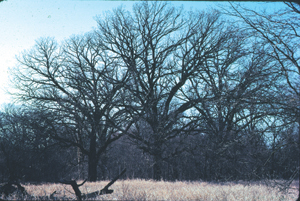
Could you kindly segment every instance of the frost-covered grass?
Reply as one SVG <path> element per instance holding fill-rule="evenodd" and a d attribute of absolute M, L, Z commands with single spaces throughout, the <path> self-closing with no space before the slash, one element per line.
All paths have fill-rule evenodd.
<path fill-rule="evenodd" d="M 173 182 L 145 180 L 136 179 L 134 180 L 123 180 L 117 181 L 109 188 L 114 190 L 114 194 L 102 195 L 97 197 L 96 200 L 175 200 L 180 200 L 227 201 L 239 201 L 243 200 L 247 201 L 258 200 L 272 201 L 281 200 L 296 200 L 297 196 L 297 192 L 295 189 L 290 191 L 287 193 L 280 192 L 278 189 L 269 187 L 265 185 L 258 183 L 245 184 L 239 183 L 230 183 L 220 184 L 204 182 L 185 182 L 181 181 Z M 58 199 L 67 199 L 76 200 L 76 197 L 70 185 L 58 184 L 50 184 L 34 185 L 28 184 L 24 186 L 26 190 L 33 197 L 24 197 L 25 200 L 37 199 L 50 200 L 50 195 L 55 191 L 54 197 Z M 88 193 L 102 189 L 109 181 L 103 181 L 99 182 L 88 182 L 81 186 L 80 189 L 82 193 Z M 8 199 L 21 199 L 13 196 Z"/>

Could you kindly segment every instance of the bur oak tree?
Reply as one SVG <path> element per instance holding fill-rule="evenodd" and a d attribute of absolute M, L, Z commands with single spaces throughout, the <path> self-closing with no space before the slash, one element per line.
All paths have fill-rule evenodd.
<path fill-rule="evenodd" d="M 14 95 L 26 103 L 36 107 L 43 111 L 51 112 L 47 122 L 52 126 L 51 137 L 59 142 L 66 147 L 77 147 L 82 153 L 88 157 L 88 176 L 90 181 L 96 181 L 97 177 L 97 169 L 99 160 L 109 144 L 121 137 L 121 135 L 112 125 L 109 121 L 113 121 L 115 125 L 121 123 L 122 114 L 116 104 L 120 99 L 120 94 L 123 83 L 126 79 L 126 73 L 120 71 L 118 67 L 117 60 L 109 56 L 107 52 L 94 45 L 92 41 L 93 34 L 89 33 L 82 36 L 74 36 L 59 45 L 53 38 L 43 38 L 36 41 L 36 44 L 32 50 L 23 52 L 18 60 L 19 64 L 14 71 L 14 85 L 17 89 Z"/>
<path fill-rule="evenodd" d="M 300 4 L 297 2 L 284 2 L 282 9 L 278 9 L 275 12 L 259 11 L 252 10 L 236 4 L 231 4 L 231 9 L 225 11 L 228 15 L 236 17 L 243 24 L 244 28 L 250 31 L 255 39 L 259 41 L 261 45 L 268 51 L 265 53 L 269 55 L 280 64 L 282 74 L 285 78 L 285 85 L 281 87 L 283 94 L 275 99 L 281 108 L 285 108 L 287 120 L 293 118 L 292 122 L 297 122 L 299 128 L 299 102 L 300 98 L 299 93 L 300 60 L 299 49 L 299 34 L 300 28 L 299 24 L 300 16 Z M 298 151 L 300 154 L 299 147 L 299 141 L 298 144 Z M 300 192 L 299 194 L 298 200 L 300 200 Z M 300 135 L 300 129 L 299 131 L 299 137 Z"/>
<path fill-rule="evenodd" d="M 171 139 L 184 137 L 195 122 L 189 117 L 188 113 L 198 100 L 192 95 L 187 98 L 182 93 L 187 87 L 189 79 L 198 74 L 208 58 L 213 58 L 221 45 L 228 40 L 228 35 L 225 29 L 219 27 L 226 27 L 225 22 L 220 19 L 220 13 L 214 9 L 209 12 L 191 12 L 185 15 L 181 9 L 170 6 L 164 2 L 144 2 L 134 5 L 132 14 L 121 7 L 107 14 L 102 18 L 97 18 L 98 26 L 97 33 L 99 38 L 98 45 L 109 51 L 111 56 L 120 58 L 128 73 L 129 78 L 125 85 L 127 95 L 123 99 L 123 104 L 133 123 L 128 133 L 134 143 L 146 153 L 152 156 L 154 160 L 153 169 L 154 179 L 160 180 L 162 176 L 162 163 L 179 152 L 183 151 L 184 147 L 179 145 L 171 153 L 169 143 Z"/>

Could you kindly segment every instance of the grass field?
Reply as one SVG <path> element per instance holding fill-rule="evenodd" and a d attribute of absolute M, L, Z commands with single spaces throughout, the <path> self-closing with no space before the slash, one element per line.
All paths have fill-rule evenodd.
<path fill-rule="evenodd" d="M 298 191 L 294 188 L 287 192 L 282 192 L 275 188 L 269 187 L 265 185 L 257 183 L 248 184 L 234 183 L 215 184 L 204 182 L 169 182 L 161 181 L 157 182 L 149 180 L 121 180 L 116 182 L 109 188 L 114 190 L 114 194 L 102 195 L 97 197 L 96 200 L 140 200 L 138 201 L 147 200 L 179 200 L 228 201 L 239 201 L 243 200 L 247 201 L 262 200 L 266 201 L 287 200 L 296 200 Z M 48 184 L 34 185 L 28 184 L 24 186 L 27 192 L 33 197 L 24 197 L 23 200 L 51 200 L 50 195 L 55 191 L 54 197 L 60 200 L 62 199 L 67 200 L 76 200 L 76 197 L 70 185 L 58 184 Z M 90 183 L 88 182 L 81 186 L 80 189 L 82 193 L 88 193 L 102 189 L 109 181 L 102 181 L 100 182 Z M 20 198 L 15 195 L 5 199 L 12 199 L 19 200 Z"/>

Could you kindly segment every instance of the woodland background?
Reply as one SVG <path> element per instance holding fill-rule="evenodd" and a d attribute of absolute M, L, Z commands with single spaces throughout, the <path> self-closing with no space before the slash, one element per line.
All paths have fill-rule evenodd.
<path fill-rule="evenodd" d="M 10 93 L 16 98 L 16 104 L 5 105 L 0 114 L 0 182 L 14 181 L 25 182 L 55 182 L 65 179 L 88 179 L 92 181 L 110 179 L 126 168 L 126 178 L 136 178 L 173 181 L 178 180 L 229 181 L 237 180 L 294 179 L 299 175 L 299 96 L 299 13 L 299 5 L 295 3 L 285 3 L 285 8 L 275 13 L 251 11 L 236 4 L 219 10 L 188 12 L 164 2 L 141 2 L 134 5 L 132 13 L 120 7 L 97 19 L 98 28 L 83 35 L 73 36 L 60 44 L 51 38 L 38 39 L 33 49 L 24 52 L 18 59 L 19 64 L 11 71 L 14 90 Z"/>

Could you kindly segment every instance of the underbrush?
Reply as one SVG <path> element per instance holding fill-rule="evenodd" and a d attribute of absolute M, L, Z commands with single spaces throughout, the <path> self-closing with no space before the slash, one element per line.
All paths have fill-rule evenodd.
<path fill-rule="evenodd" d="M 110 188 L 114 190 L 113 194 L 100 195 L 94 200 L 137 200 L 141 201 L 146 200 L 173 200 L 214 201 L 238 201 L 245 200 L 249 201 L 260 200 L 270 201 L 285 200 L 296 200 L 298 191 L 294 187 L 290 191 L 284 192 L 275 187 L 271 187 L 258 182 L 254 183 L 238 183 L 228 182 L 225 184 L 212 183 L 206 182 L 187 182 L 183 181 L 171 182 L 134 179 L 136 180 L 120 180 L 115 182 Z M 28 184 L 23 185 L 29 195 L 23 196 L 15 194 L 6 198 L 2 197 L 2 199 L 17 200 L 23 199 L 24 200 L 76 200 L 76 197 L 70 185 L 58 184 L 49 183 L 49 184 L 34 185 Z M 102 189 L 109 181 L 101 181 L 99 182 L 88 182 L 81 186 L 80 189 L 82 193 L 90 193 Z"/>

